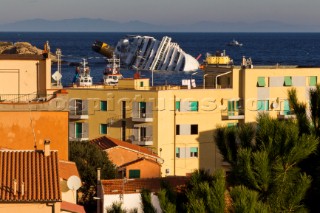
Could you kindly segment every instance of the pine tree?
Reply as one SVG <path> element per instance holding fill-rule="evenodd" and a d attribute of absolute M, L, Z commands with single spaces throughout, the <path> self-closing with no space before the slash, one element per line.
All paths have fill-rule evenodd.
<path fill-rule="evenodd" d="M 300 134 L 298 126 L 292 121 L 281 121 L 271 118 L 266 115 L 260 115 L 257 120 L 257 125 L 249 124 L 244 124 L 238 128 L 218 128 L 216 136 L 217 144 L 225 160 L 230 163 L 231 167 L 230 175 L 228 181 L 231 186 L 240 188 L 234 188 L 230 193 L 233 199 L 233 205 L 237 204 L 242 196 L 236 196 L 240 193 L 248 194 L 247 200 L 257 200 L 258 207 L 252 207 L 250 211 L 255 211 L 263 206 L 271 212 L 289 212 L 306 211 L 303 202 L 305 194 L 311 183 L 311 177 L 301 172 L 297 164 L 305 159 L 317 149 L 318 142 L 315 136 L 304 134 Z"/>

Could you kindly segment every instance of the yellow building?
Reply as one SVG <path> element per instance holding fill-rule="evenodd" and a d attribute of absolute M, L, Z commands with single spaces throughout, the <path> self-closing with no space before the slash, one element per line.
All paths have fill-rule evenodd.
<path fill-rule="evenodd" d="M 67 88 L 70 100 L 69 129 L 69 139 L 78 141 L 93 139 L 105 135 L 136 144 L 149 147 L 164 160 L 162 167 L 162 175 L 185 175 L 201 168 L 213 171 L 224 166 L 224 164 L 214 141 L 215 128 L 222 126 L 234 126 L 242 122 L 254 122 L 258 113 L 265 112 L 280 119 L 293 117 L 287 99 L 287 92 L 289 88 L 296 87 L 299 100 L 308 100 L 308 90 L 316 84 L 320 74 L 320 68 L 304 68 L 275 66 L 263 67 L 227 67 L 207 66 L 203 75 L 204 84 L 199 88 L 188 89 L 182 86 L 159 86 L 153 87 L 149 86 L 149 79 L 132 79 L 120 80 L 118 86 L 96 86 L 83 88 L 79 87 Z"/>
<path fill-rule="evenodd" d="M 62 90 L 62 86 L 58 86 L 51 82 L 51 60 L 38 55 L 0 55 L 0 139 L 1 137 L 0 147 L 11 149 L 27 150 L 38 149 L 43 149 L 45 140 L 51 140 L 51 149 L 58 150 L 60 159 L 68 160 L 68 100 L 66 92 Z"/>

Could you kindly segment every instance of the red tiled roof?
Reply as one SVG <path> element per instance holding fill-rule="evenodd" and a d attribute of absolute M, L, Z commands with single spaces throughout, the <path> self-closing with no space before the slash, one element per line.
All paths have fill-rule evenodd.
<path fill-rule="evenodd" d="M 66 161 L 60 160 L 59 163 L 59 172 L 60 178 L 64 179 L 65 180 L 69 180 L 67 179 L 71 176 L 76 176 L 80 178 L 80 176 L 77 169 L 75 162 L 70 161 Z"/>
<path fill-rule="evenodd" d="M 147 189 L 151 191 L 152 192 L 158 192 L 161 188 L 161 183 L 162 181 L 166 181 L 174 188 L 178 187 L 179 186 L 185 185 L 189 178 L 185 176 L 171 176 L 173 177 L 158 178 L 154 178 L 132 179 L 126 179 L 126 181 L 123 179 L 106 180 L 102 180 L 101 182 L 103 189 L 104 194 L 118 194 L 123 192 L 125 194 L 135 193 L 139 193 L 142 189 Z"/>
<path fill-rule="evenodd" d="M 123 141 L 108 137 L 102 136 L 104 137 L 97 138 L 90 141 L 91 143 L 95 144 L 101 148 L 103 150 L 112 148 L 118 146 L 124 147 L 129 149 L 133 150 L 150 155 L 154 156 L 155 157 L 159 157 L 150 150 L 146 148 L 136 145 Z"/>
<path fill-rule="evenodd" d="M 49 156 L 44 156 L 44 151 L 24 151 L 8 150 L 6 151 L 0 151 L 0 202 L 57 202 L 61 201 L 61 193 L 59 181 L 58 156 L 58 151 L 51 151 Z"/>
<path fill-rule="evenodd" d="M 159 163 L 153 160 L 152 160 L 145 158 L 139 158 L 130 162 L 128 162 L 124 164 L 123 164 L 117 168 L 127 167 L 125 166 L 131 165 L 138 162 L 145 160 L 150 162 L 153 163 L 160 165 Z"/>
<path fill-rule="evenodd" d="M 75 213 L 85 213 L 85 210 L 83 206 L 75 204 L 68 202 L 63 201 L 61 204 L 61 210 L 64 211 Z"/>

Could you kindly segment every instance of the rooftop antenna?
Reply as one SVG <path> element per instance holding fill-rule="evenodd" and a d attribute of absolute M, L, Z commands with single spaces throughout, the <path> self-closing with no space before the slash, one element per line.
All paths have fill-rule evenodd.
<path fill-rule="evenodd" d="M 59 49 L 56 50 L 57 62 L 57 70 L 52 76 L 52 77 L 56 82 L 57 86 L 62 86 L 61 81 L 62 76 L 61 71 L 61 50 Z"/>

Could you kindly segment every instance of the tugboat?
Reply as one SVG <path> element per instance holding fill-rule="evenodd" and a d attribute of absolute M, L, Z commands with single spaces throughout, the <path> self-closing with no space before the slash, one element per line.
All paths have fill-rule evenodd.
<path fill-rule="evenodd" d="M 120 72 L 120 59 L 116 58 L 116 57 L 114 53 L 112 57 L 113 58 L 107 59 L 107 65 L 104 71 L 103 79 L 103 83 L 106 85 L 114 85 L 118 84 L 119 79 L 123 79 L 123 77 L 121 73 Z"/>
<path fill-rule="evenodd" d="M 73 81 L 73 83 L 80 87 L 83 86 L 92 86 L 93 82 L 92 81 L 92 77 L 90 75 L 90 69 L 87 65 L 87 63 L 85 59 L 83 59 L 83 63 L 82 61 L 81 66 L 77 66 L 76 68 L 75 75 Z"/>

